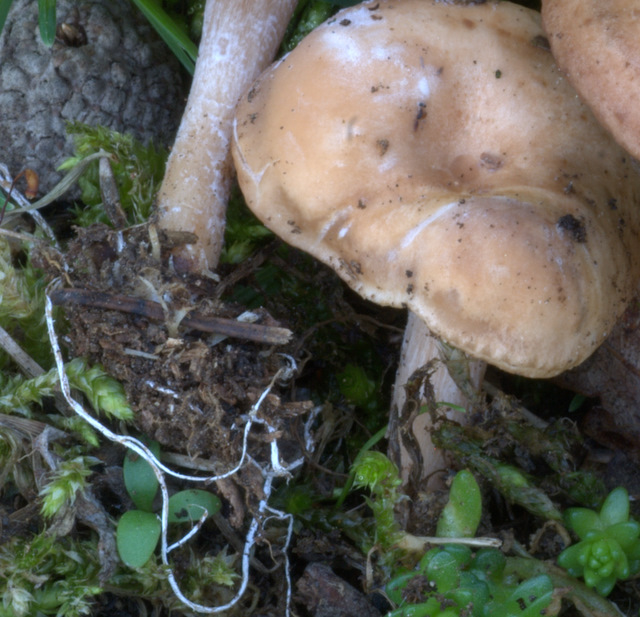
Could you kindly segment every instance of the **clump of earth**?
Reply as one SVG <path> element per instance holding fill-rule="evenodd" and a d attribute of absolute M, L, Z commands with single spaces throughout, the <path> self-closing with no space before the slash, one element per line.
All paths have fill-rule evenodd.
<path fill-rule="evenodd" d="M 144 435 L 159 442 L 162 449 L 212 461 L 216 473 L 223 473 L 237 464 L 242 449 L 243 429 L 249 414 L 286 361 L 286 347 L 227 337 L 220 333 L 203 332 L 185 327 L 188 315 L 197 314 L 201 323 L 220 318 L 233 320 L 244 311 L 242 307 L 226 304 L 217 297 L 217 283 L 212 279 L 178 275 L 171 269 L 169 253 L 174 243 L 152 225 L 143 225 L 120 232 L 101 225 L 79 230 L 63 257 L 44 248 L 36 260 L 50 277 L 60 277 L 62 288 L 53 294 L 56 303 L 63 305 L 66 327 L 63 341 L 70 357 L 83 357 L 93 364 L 99 364 L 124 385 L 129 402 L 134 410 L 136 428 Z M 259 404 L 259 417 L 276 430 L 286 447 L 290 420 L 308 411 L 310 402 L 285 403 L 277 393 L 277 384 Z M 251 430 L 250 447 L 255 458 L 266 451 L 272 436 L 259 426 Z M 258 311 L 253 329 L 268 331 L 279 326 L 266 311 Z M 289 437 L 290 447 L 295 450 L 295 439 Z"/>

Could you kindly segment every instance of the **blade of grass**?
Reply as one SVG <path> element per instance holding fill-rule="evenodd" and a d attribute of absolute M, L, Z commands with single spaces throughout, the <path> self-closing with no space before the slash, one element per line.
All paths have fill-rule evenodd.
<path fill-rule="evenodd" d="M 55 39 L 56 29 L 56 0 L 38 0 L 38 8 L 39 26 L 41 38 L 44 44 L 48 46 L 52 45 Z"/>
<path fill-rule="evenodd" d="M 0 0 L 0 32 L 2 32 L 9 10 L 12 4 L 13 0 Z"/>
<path fill-rule="evenodd" d="M 32 203 L 26 202 L 25 205 L 6 211 L 6 220 L 16 215 L 40 209 L 56 200 L 70 188 L 82 174 L 90 163 L 103 157 L 107 157 L 110 155 L 102 150 L 87 156 L 81 160 L 52 188 L 50 192 L 37 201 Z"/>
<path fill-rule="evenodd" d="M 134 3 L 149 21 L 189 73 L 193 75 L 195 67 L 195 63 L 197 55 L 197 47 L 160 6 L 153 0 L 133 0 Z"/>

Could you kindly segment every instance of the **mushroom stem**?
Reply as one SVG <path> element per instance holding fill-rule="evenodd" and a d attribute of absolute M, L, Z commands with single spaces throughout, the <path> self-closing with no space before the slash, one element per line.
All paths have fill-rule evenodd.
<path fill-rule="evenodd" d="M 440 472 L 449 466 L 445 453 L 435 447 L 430 438 L 432 420 L 429 413 L 423 413 L 416 416 L 410 428 L 418 445 L 422 460 L 422 470 L 415 470 L 416 461 L 411 456 L 402 439 L 402 431 L 407 429 L 399 422 L 391 422 L 392 432 L 389 436 L 392 451 L 397 453 L 397 463 L 400 470 L 403 483 L 407 484 L 410 478 L 418 476 L 420 481 L 419 491 L 435 489 L 442 486 L 444 478 Z M 431 332 L 423 320 L 410 310 L 403 340 L 400 362 L 397 373 L 391 409 L 391 414 L 400 414 L 406 401 L 405 386 L 414 372 L 434 358 L 440 358 L 441 350 L 439 341 Z M 446 365 L 441 362 L 429 378 L 434 391 L 435 401 L 466 408 L 470 403 L 450 375 Z M 469 364 L 470 381 L 473 388 L 479 388 L 486 369 L 486 362 L 472 359 Z M 448 407 L 444 412 L 446 417 L 464 424 L 467 420 L 467 415 L 453 407 Z"/>
<path fill-rule="evenodd" d="M 176 268 L 183 271 L 214 270 L 217 266 L 223 241 L 226 208 L 233 175 L 230 151 L 231 124 L 235 106 L 240 96 L 274 57 L 295 6 L 296 0 L 208 0 L 205 8 L 203 31 L 192 86 L 158 196 L 159 225 L 166 230 L 193 232 L 197 237 L 197 242 L 177 250 L 174 256 Z"/>

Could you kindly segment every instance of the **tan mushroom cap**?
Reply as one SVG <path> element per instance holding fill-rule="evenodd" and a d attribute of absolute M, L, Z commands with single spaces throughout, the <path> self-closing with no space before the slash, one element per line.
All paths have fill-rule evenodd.
<path fill-rule="evenodd" d="M 235 120 L 233 154 L 240 185 L 250 208 L 277 235 L 328 264 L 357 292 L 379 304 L 410 307 L 444 340 L 505 370 L 529 376 L 550 376 L 581 362 L 601 343 L 630 298 L 639 270 L 638 242 L 640 183 L 623 152 L 597 123 L 555 67 L 545 42 L 537 13 L 506 2 L 464 6 L 421 0 L 372 1 L 341 12 L 306 38 L 293 52 L 265 72 L 240 101 Z"/>
<path fill-rule="evenodd" d="M 617 141 L 635 157 L 640 159 L 640 3 L 636 0 L 543 0 L 542 7 L 543 23 L 548 35 L 552 51 L 560 68 L 565 72 L 568 79 L 602 124 L 610 130 Z"/>

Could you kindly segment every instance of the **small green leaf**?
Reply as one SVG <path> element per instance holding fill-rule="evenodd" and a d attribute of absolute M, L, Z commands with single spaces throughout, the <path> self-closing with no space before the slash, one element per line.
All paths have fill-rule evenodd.
<path fill-rule="evenodd" d="M 125 564 L 132 568 L 142 567 L 149 559 L 154 551 L 160 536 L 161 528 L 160 522 L 155 514 L 138 510 L 133 510 L 125 513 L 118 522 L 116 534 L 117 548 L 120 557 Z"/>
<path fill-rule="evenodd" d="M 629 517 L 629 495 L 625 488 L 621 487 L 617 487 L 608 495 L 603 504 L 600 513 L 600 518 L 604 527 L 607 527 L 622 522 L 628 521 Z"/>
<path fill-rule="evenodd" d="M 409 582 L 421 573 L 412 570 L 408 571 L 401 569 L 402 570 L 393 577 L 385 586 L 385 594 L 393 603 L 399 605 L 403 603 L 403 592 L 406 588 Z"/>
<path fill-rule="evenodd" d="M 445 548 L 437 553 L 430 561 L 426 571 L 426 575 L 430 582 L 434 584 L 434 588 L 440 593 L 444 593 L 455 589 L 459 586 L 460 580 L 461 564 L 459 560 L 459 556 L 451 553 Z"/>
<path fill-rule="evenodd" d="M 373 380 L 369 379 L 364 369 L 357 365 L 351 364 L 347 364 L 344 370 L 337 375 L 339 386 L 341 392 L 349 402 L 355 405 L 366 408 L 375 395 L 376 389 L 376 384 Z"/>
<path fill-rule="evenodd" d="M 607 535 L 617 541 L 625 552 L 638 542 L 640 535 L 640 524 L 634 520 L 618 523 L 607 528 Z"/>
<path fill-rule="evenodd" d="M 582 406 L 586 400 L 586 396 L 580 394 L 576 394 L 572 399 L 569 405 L 568 413 L 573 413 L 582 407 Z"/>
<path fill-rule="evenodd" d="M 467 470 L 462 470 L 456 474 L 452 483 L 448 502 L 443 510 L 437 525 L 437 537 L 473 537 L 480 522 L 482 511 L 482 505 L 480 489 L 472 473 Z"/>
<path fill-rule="evenodd" d="M 40 33 L 42 41 L 46 46 L 51 46 L 55 40 L 56 30 L 56 0 L 38 0 L 38 12 Z"/>
<path fill-rule="evenodd" d="M 131 450 L 128 450 L 123 463 L 123 471 L 124 481 L 126 489 L 137 508 L 149 512 L 153 509 L 153 501 L 158 489 L 158 481 L 153 470 L 147 461 L 137 453 Z M 159 457 L 160 449 L 158 442 L 149 442 L 148 447 L 156 457 Z"/>
<path fill-rule="evenodd" d="M 458 607 L 445 607 L 441 606 L 441 602 L 435 597 L 431 597 L 424 603 L 403 606 L 387 614 L 387 617 L 459 617 L 460 611 Z"/>
<path fill-rule="evenodd" d="M 553 591 L 553 585 L 550 578 L 546 575 L 539 575 L 520 584 L 506 601 L 504 606 L 494 614 L 506 617 L 539 617 L 544 614 L 544 609 L 551 603 Z"/>
<path fill-rule="evenodd" d="M 584 570 L 583 563 L 588 555 L 588 547 L 586 547 L 581 543 L 570 546 L 561 552 L 557 559 L 557 562 L 559 566 L 567 570 L 572 576 L 579 577 L 581 576 Z"/>
<path fill-rule="evenodd" d="M 490 580 L 494 582 L 500 580 L 503 576 L 506 564 L 506 559 L 502 551 L 492 548 L 481 548 L 476 552 L 471 568 L 484 580 Z"/>
<path fill-rule="evenodd" d="M 453 589 L 445 594 L 445 598 L 450 600 L 460 607 L 482 607 L 488 604 L 492 597 L 491 590 L 487 582 L 480 580 L 472 572 L 461 572 L 460 577 L 460 583 L 458 587 Z"/>
<path fill-rule="evenodd" d="M 571 529 L 583 540 L 591 532 L 602 530 L 603 526 L 599 515 L 591 509 L 583 508 L 569 508 L 564 513 L 563 517 L 566 525 Z"/>
<path fill-rule="evenodd" d="M 172 523 L 193 522 L 197 522 L 202 516 L 206 509 L 209 517 L 218 512 L 221 507 L 220 499 L 215 495 L 207 491 L 196 489 L 180 491 L 172 496 L 169 501 L 169 516 L 168 521 Z"/>

